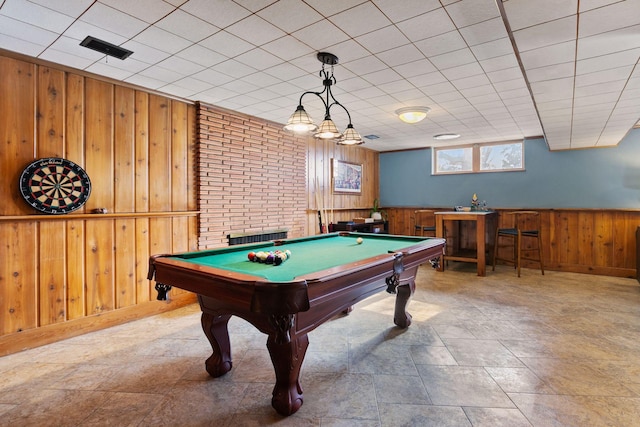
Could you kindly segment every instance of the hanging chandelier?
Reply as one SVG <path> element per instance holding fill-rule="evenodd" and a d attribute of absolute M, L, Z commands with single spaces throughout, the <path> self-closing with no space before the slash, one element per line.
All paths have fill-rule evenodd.
<path fill-rule="evenodd" d="M 297 109 L 290 117 L 287 123 L 284 127 L 285 130 L 297 133 L 309 133 L 313 132 L 314 138 L 329 140 L 335 140 L 337 144 L 346 145 L 356 145 L 363 144 L 364 141 L 358 132 L 354 129 L 349 112 L 341 103 L 336 100 L 331 90 L 331 86 L 337 82 L 333 74 L 333 66 L 338 63 L 338 57 L 330 53 L 324 52 L 319 52 L 316 57 L 322 64 L 322 68 L 318 75 L 322 76 L 324 89 L 320 92 L 310 91 L 305 92 L 301 95 Z M 308 94 L 314 94 L 323 102 L 325 109 L 325 116 L 323 121 L 319 127 L 315 124 L 302 105 L 302 98 Z M 330 111 L 334 105 L 338 105 L 346 112 L 349 122 L 344 133 L 340 133 L 334 122 L 331 118 Z M 326 64 L 331 67 L 330 72 L 325 69 Z"/>

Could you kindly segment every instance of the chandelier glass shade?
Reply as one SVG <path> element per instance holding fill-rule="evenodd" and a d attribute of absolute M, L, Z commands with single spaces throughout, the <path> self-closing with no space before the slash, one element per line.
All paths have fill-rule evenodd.
<path fill-rule="evenodd" d="M 312 133 L 315 138 L 327 140 L 333 140 L 342 145 L 357 145 L 365 143 L 360 135 L 354 128 L 351 122 L 351 117 L 348 110 L 339 102 L 335 98 L 330 87 L 337 83 L 333 73 L 333 66 L 339 62 L 337 56 L 327 52 L 319 52 L 316 57 L 323 65 L 319 74 L 323 81 L 323 90 L 318 92 L 314 91 L 306 91 L 301 95 L 298 106 L 295 111 L 290 117 L 283 129 L 296 133 L 304 134 Z M 325 111 L 325 116 L 323 121 L 319 127 L 314 123 L 312 119 L 305 110 L 302 102 L 304 97 L 309 94 L 315 95 L 322 101 Z M 340 132 L 331 117 L 331 108 L 337 105 L 342 108 L 347 115 L 349 122 L 344 133 Z M 329 71 L 325 69 L 326 64 L 332 67 Z"/>

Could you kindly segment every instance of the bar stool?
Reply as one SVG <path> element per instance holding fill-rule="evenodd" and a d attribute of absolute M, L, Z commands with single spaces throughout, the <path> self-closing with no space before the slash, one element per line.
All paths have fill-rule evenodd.
<path fill-rule="evenodd" d="M 414 235 L 425 236 L 425 233 L 429 233 L 426 235 L 431 235 L 435 236 L 436 227 L 435 222 L 434 210 L 415 210 L 412 218 L 414 226 Z"/>
<path fill-rule="evenodd" d="M 512 222 L 513 226 L 510 228 L 497 228 L 495 238 L 495 244 L 492 270 L 495 271 L 496 261 L 498 260 L 513 264 L 517 271 L 518 278 L 520 277 L 521 263 L 522 260 L 534 261 L 539 263 L 542 275 L 544 275 L 542 242 L 540 230 L 541 226 L 539 212 L 533 211 L 513 211 L 505 214 L 513 217 Z M 502 247 L 513 247 L 513 258 L 498 257 L 500 239 L 506 239 L 510 241 Z M 526 257 L 522 254 L 530 252 L 537 252 L 538 258 L 532 258 Z M 526 247 L 524 243 L 526 239 L 537 241 L 537 247 L 532 247 L 530 242 Z"/>

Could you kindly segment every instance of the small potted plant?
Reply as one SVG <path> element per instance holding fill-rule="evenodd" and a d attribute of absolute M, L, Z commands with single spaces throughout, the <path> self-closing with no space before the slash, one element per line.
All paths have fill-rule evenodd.
<path fill-rule="evenodd" d="M 379 204 L 377 197 L 374 201 L 370 216 L 371 216 L 374 220 L 379 221 L 383 219 L 383 216 L 386 216 L 385 212 L 381 210 L 380 211 Z"/>

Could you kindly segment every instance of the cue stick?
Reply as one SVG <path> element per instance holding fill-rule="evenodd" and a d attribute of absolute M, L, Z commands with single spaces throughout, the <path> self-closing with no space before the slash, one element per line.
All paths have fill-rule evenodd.
<path fill-rule="evenodd" d="M 316 195 L 315 193 L 316 198 L 316 202 L 317 208 L 319 212 L 320 222 L 320 233 L 324 235 L 324 219 L 322 207 L 322 202 L 321 200 L 319 182 L 317 176 L 315 178 Z"/>

